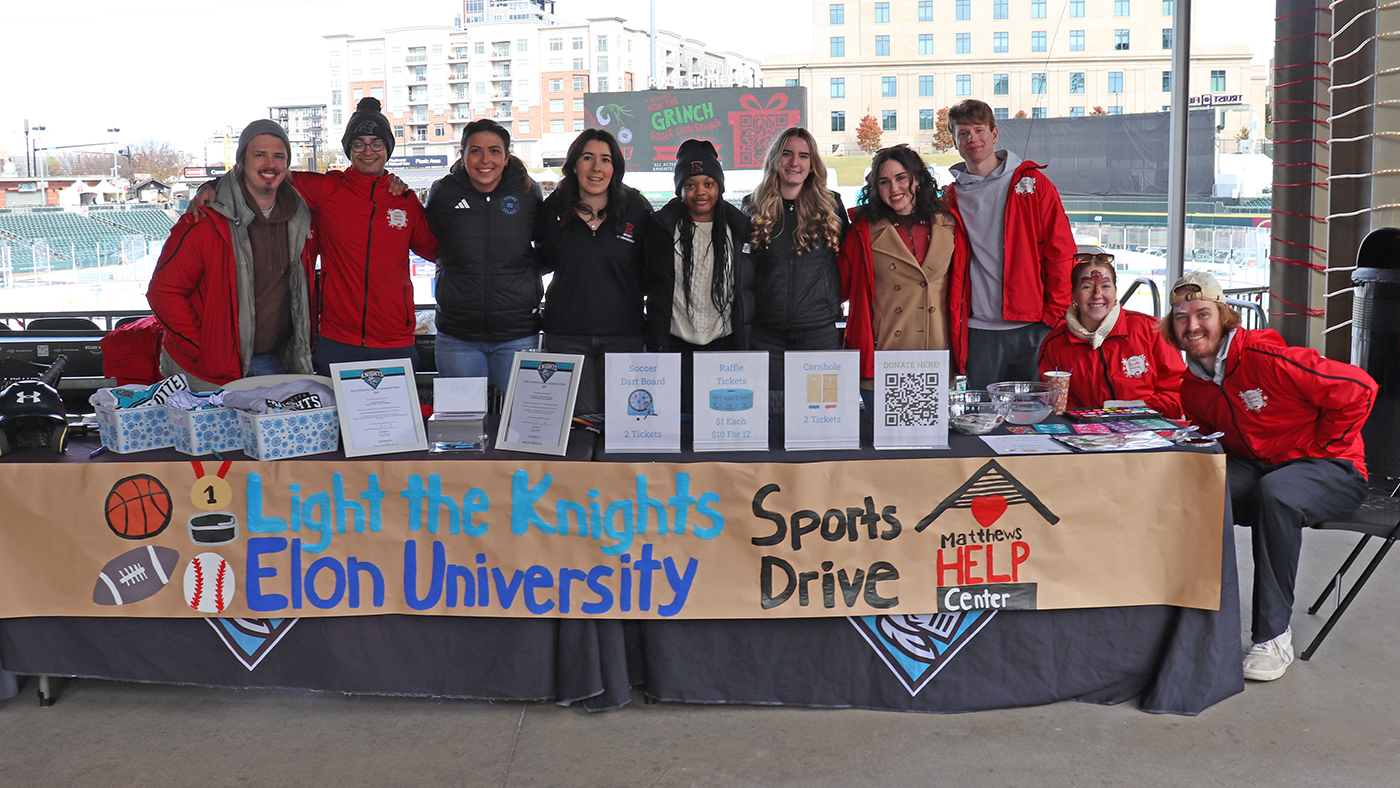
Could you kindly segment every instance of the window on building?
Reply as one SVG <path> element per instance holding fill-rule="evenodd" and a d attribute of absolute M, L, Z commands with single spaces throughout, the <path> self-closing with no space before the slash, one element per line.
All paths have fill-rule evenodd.
<path fill-rule="evenodd" d="M 1171 71 L 1162 71 L 1162 92 L 1171 92 Z"/>
<path fill-rule="evenodd" d="M 1070 30 L 1070 51 L 1084 51 L 1085 47 L 1085 30 Z"/>
<path fill-rule="evenodd" d="M 1032 0 L 1031 7 L 1031 15 L 1033 19 L 1041 19 L 1046 18 L 1046 0 Z"/>
<path fill-rule="evenodd" d="M 564 103 L 563 99 L 551 99 L 549 102 L 549 110 L 553 113 L 560 113 L 564 111 Z"/>
<path fill-rule="evenodd" d="M 971 96 L 971 74 L 960 74 L 956 76 L 956 94 L 959 96 Z"/>
<path fill-rule="evenodd" d="M 517 42 L 516 52 L 527 52 L 529 48 L 528 45 L 528 39 L 518 39 Z"/>
<path fill-rule="evenodd" d="M 584 67 L 584 58 L 580 57 L 572 58 L 571 65 L 571 70 L 582 70 Z"/>
<path fill-rule="evenodd" d="M 548 42 L 548 47 L 549 51 L 563 51 L 563 45 L 562 38 L 550 38 Z"/>
<path fill-rule="evenodd" d="M 970 6 L 971 0 L 955 0 L 955 18 L 959 21 L 963 21 L 970 20 L 971 16 Z"/>
<path fill-rule="evenodd" d="M 875 38 L 875 56 L 890 56 L 890 35 L 877 35 Z"/>
<path fill-rule="evenodd" d="M 785 81 L 785 87 L 795 87 L 800 85 L 799 80 L 795 78 L 786 78 Z"/>
<path fill-rule="evenodd" d="M 1043 73 L 1031 73 L 1031 80 L 1032 94 L 1045 94 L 1047 85 L 1047 74 Z"/>
<path fill-rule="evenodd" d="M 919 109 L 919 131 L 933 131 L 935 127 L 935 111 L 931 109 Z"/>
<path fill-rule="evenodd" d="M 485 83 L 479 82 L 476 85 L 476 92 L 478 95 L 482 95 L 486 93 L 486 88 Z"/>
<path fill-rule="evenodd" d="M 844 25 L 844 4 L 831 4 L 829 7 L 829 23 L 833 25 Z"/>
<path fill-rule="evenodd" d="M 1047 33 L 1044 31 L 1034 31 L 1031 36 L 1032 46 L 1032 52 L 1043 52 L 1047 51 Z"/>
<path fill-rule="evenodd" d="M 403 86 L 395 86 L 392 91 L 393 98 L 396 104 L 401 103 L 403 98 Z"/>
<path fill-rule="evenodd" d="M 999 120 L 1005 120 L 1009 119 L 1009 110 L 1006 108 L 993 108 L 994 119 Z"/>
<path fill-rule="evenodd" d="M 1117 29 L 1115 32 L 1115 49 L 1120 51 L 1129 50 L 1130 46 L 1130 31 L 1126 29 Z"/>
<path fill-rule="evenodd" d="M 1085 72 L 1072 72 L 1070 75 L 1070 87 L 1069 92 L 1072 94 L 1083 94 L 1085 91 Z"/>
<path fill-rule="evenodd" d="M 933 21 L 933 4 L 932 0 L 919 0 L 918 7 L 918 22 L 929 22 Z"/>
<path fill-rule="evenodd" d="M 443 137 L 445 134 L 445 126 L 442 124 L 435 124 L 433 128 L 433 135 L 436 137 Z"/>
<path fill-rule="evenodd" d="M 342 98 L 341 100 L 342 92 L 339 90 L 332 90 L 331 93 L 331 105 L 337 105 L 341 104 Z"/>
<path fill-rule="evenodd" d="M 575 36 L 571 38 L 571 48 L 574 50 L 584 50 L 584 38 L 581 36 Z"/>
<path fill-rule="evenodd" d="M 573 132 L 579 132 L 583 131 L 585 126 L 585 122 L 583 118 L 575 118 L 573 121 Z"/>
<path fill-rule="evenodd" d="M 338 125 L 342 123 L 342 109 L 334 109 L 332 112 L 332 124 Z"/>
<path fill-rule="evenodd" d="M 1221 92 L 1226 91 L 1226 72 L 1223 70 L 1211 70 L 1211 92 Z"/>
<path fill-rule="evenodd" d="M 1109 106 L 1107 109 L 1109 115 L 1123 115 L 1123 106 Z"/>
<path fill-rule="evenodd" d="M 875 2 L 875 23 L 890 23 L 890 2 Z"/>
<path fill-rule="evenodd" d="M 1114 13 L 1115 17 L 1126 17 L 1130 16 L 1130 0 L 1114 0 Z"/>
<path fill-rule="evenodd" d="M 934 95 L 934 77 L 931 75 L 920 75 L 918 79 L 919 87 L 919 95 L 922 97 L 930 97 Z"/>
<path fill-rule="evenodd" d="M 581 76 L 575 76 L 573 79 L 573 91 L 582 91 L 586 90 L 586 78 Z"/>
<path fill-rule="evenodd" d="M 1174 30 L 1171 28 L 1162 29 L 1162 50 L 1171 50 L 1173 47 L 1173 40 Z"/>
<path fill-rule="evenodd" d="M 609 92 L 609 79 L 606 77 L 600 77 L 598 80 L 598 92 Z"/>
<path fill-rule="evenodd" d="M 1085 0 L 1070 0 L 1070 16 L 1073 18 L 1083 18 L 1085 15 Z"/>
<path fill-rule="evenodd" d="M 1123 72 L 1119 71 L 1112 71 L 1108 73 L 1108 92 L 1112 94 L 1119 94 L 1123 93 Z"/>
<path fill-rule="evenodd" d="M 955 51 L 959 54 L 970 54 L 971 50 L 971 37 L 970 33 L 956 33 L 956 46 Z"/>
<path fill-rule="evenodd" d="M 1072 106 L 1070 108 L 1069 117 L 1074 118 L 1080 118 L 1085 117 L 1085 106 Z"/>
<path fill-rule="evenodd" d="M 1174 15 L 1174 0 L 1162 0 L 1162 14 L 1165 16 L 1170 16 Z"/>
<path fill-rule="evenodd" d="M 572 107 L 573 111 L 578 112 L 584 111 L 584 102 L 583 98 L 576 97 L 572 101 Z"/>
<path fill-rule="evenodd" d="M 844 132 L 846 128 L 845 115 L 845 111 L 831 111 L 831 131 L 836 132 Z"/>
<path fill-rule="evenodd" d="M 897 78 L 893 76 L 884 76 L 882 79 L 882 97 L 887 98 L 896 97 L 897 93 Z"/>
<path fill-rule="evenodd" d="M 830 57 L 845 57 L 844 37 L 831 37 L 830 42 Z"/>
<path fill-rule="evenodd" d="M 1044 118 L 1048 117 L 1047 112 L 1047 108 L 1042 106 L 1043 107 L 1032 107 L 1031 117 L 1034 119 Z"/>
<path fill-rule="evenodd" d="M 844 98 L 846 94 L 845 78 L 830 78 L 830 98 Z"/>
<path fill-rule="evenodd" d="M 994 19 L 1008 19 L 1008 0 L 993 0 Z"/>
<path fill-rule="evenodd" d="M 404 126 L 394 126 L 394 136 L 399 139 L 402 139 L 404 136 Z"/>
<path fill-rule="evenodd" d="M 609 58 L 606 56 L 598 56 L 597 59 L 596 71 L 603 73 L 609 72 Z"/>
<path fill-rule="evenodd" d="M 562 92 L 563 88 L 563 78 L 553 78 L 549 80 L 549 92 Z"/>
<path fill-rule="evenodd" d="M 485 41 L 476 41 L 474 47 L 475 54 L 485 54 Z"/>
<path fill-rule="evenodd" d="M 933 34 L 920 34 L 918 39 L 919 53 L 922 56 L 933 55 Z"/>
<path fill-rule="evenodd" d="M 565 121 L 561 119 L 550 120 L 550 129 L 551 133 L 563 133 L 565 130 Z"/>
<path fill-rule="evenodd" d="M 897 111 L 893 110 L 882 110 L 882 131 L 897 131 Z"/>
<path fill-rule="evenodd" d="M 1005 32 L 994 32 L 993 36 L 995 53 L 1007 53 L 1009 50 L 1009 33 Z"/>
<path fill-rule="evenodd" d="M 1009 74 L 994 74 L 993 79 L 994 95 L 1009 95 Z"/>

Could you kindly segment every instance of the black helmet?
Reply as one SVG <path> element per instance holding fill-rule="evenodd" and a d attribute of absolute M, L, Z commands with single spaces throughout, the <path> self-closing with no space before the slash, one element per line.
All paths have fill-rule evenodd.
<path fill-rule="evenodd" d="M 48 447 L 61 454 L 65 451 L 68 434 L 68 424 L 62 399 L 52 384 L 61 376 L 66 357 L 60 356 L 60 360 L 53 365 L 43 379 L 22 380 L 11 383 L 0 392 L 0 457 L 24 447 Z"/>

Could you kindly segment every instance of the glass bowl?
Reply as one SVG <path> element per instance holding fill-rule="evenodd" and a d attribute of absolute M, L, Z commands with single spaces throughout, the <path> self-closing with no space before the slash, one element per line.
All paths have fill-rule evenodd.
<path fill-rule="evenodd" d="M 989 433 L 1005 421 L 1009 406 L 985 390 L 952 391 L 949 396 L 949 425 L 963 434 L 979 435 Z"/>
<path fill-rule="evenodd" d="M 1057 393 L 1056 385 L 1047 383 L 1031 381 L 1011 381 L 991 384 L 987 388 L 991 395 L 1004 401 L 1008 407 L 1007 420 L 1013 424 L 1026 425 L 1039 423 L 1052 413 Z"/>

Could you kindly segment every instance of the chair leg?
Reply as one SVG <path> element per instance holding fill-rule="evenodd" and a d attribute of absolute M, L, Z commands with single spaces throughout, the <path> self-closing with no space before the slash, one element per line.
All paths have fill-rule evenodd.
<path fill-rule="evenodd" d="M 1301 660 L 1308 661 L 1313 654 L 1354 599 L 1395 542 L 1396 535 L 1392 533 L 1383 543 L 1374 557 L 1343 599 L 1339 606 L 1328 619 L 1315 639 L 1301 655 Z"/>
<path fill-rule="evenodd" d="M 1341 577 L 1348 571 L 1371 537 L 1370 535 L 1363 535 L 1361 539 L 1336 573 L 1330 578 L 1328 583 L 1315 602 L 1307 609 L 1308 615 L 1314 615 L 1321 607 L 1339 582 Z"/>

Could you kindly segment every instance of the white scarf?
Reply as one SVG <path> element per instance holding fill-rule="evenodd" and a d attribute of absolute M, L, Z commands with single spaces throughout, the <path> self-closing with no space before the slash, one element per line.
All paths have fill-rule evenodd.
<path fill-rule="evenodd" d="M 1098 349 L 1114 328 L 1121 312 L 1121 305 L 1115 304 L 1099 325 L 1096 330 L 1090 331 L 1081 324 L 1078 318 L 1078 312 L 1076 304 L 1071 304 L 1068 308 L 1066 316 L 1067 327 L 1077 337 L 1090 343 L 1092 348 Z"/>

